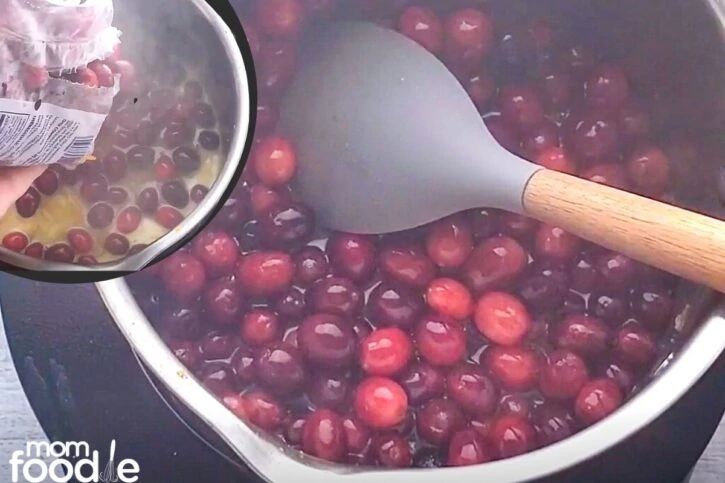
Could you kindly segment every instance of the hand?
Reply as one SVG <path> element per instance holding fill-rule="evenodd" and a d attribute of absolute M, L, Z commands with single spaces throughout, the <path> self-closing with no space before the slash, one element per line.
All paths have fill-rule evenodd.
<path fill-rule="evenodd" d="M 0 168 L 0 217 L 4 216 L 8 210 L 28 189 L 32 184 L 36 178 L 40 176 L 47 168 L 47 166 L 31 166 L 27 167 L 4 167 Z"/>

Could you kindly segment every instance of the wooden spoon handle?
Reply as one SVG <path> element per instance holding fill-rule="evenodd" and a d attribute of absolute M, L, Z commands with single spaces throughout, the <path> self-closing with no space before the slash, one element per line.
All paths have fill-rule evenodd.
<path fill-rule="evenodd" d="M 530 179 L 523 196 L 523 206 L 526 214 L 543 222 L 557 226 L 566 231 L 647 264 L 698 283 L 704 284 L 721 292 L 725 292 L 725 222 L 610 187 L 554 171 L 542 169 Z"/>

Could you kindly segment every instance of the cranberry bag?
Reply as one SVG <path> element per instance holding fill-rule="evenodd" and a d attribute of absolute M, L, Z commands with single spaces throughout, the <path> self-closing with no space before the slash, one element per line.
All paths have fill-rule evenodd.
<path fill-rule="evenodd" d="M 114 96 L 118 91 L 122 72 L 112 63 L 120 43 L 120 32 L 112 26 L 113 14 L 113 0 L 4 0 L 0 6 L 0 166 L 20 166 L 54 164 L 76 164 L 92 153 L 95 139 L 111 107 Z"/>

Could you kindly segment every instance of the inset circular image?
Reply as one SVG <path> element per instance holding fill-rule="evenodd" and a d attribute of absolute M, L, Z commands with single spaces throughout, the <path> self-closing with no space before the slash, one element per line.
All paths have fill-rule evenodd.
<path fill-rule="evenodd" d="M 136 272 L 173 252 L 197 233 L 225 202 L 240 176 L 251 144 L 251 114 L 256 108 L 256 94 L 250 49 L 237 18 L 227 1 L 211 5 L 203 0 L 139 2 L 88 1 L 63 5 L 48 0 L 32 10 L 21 0 L 11 0 L 1 9 L 13 33 L 13 41 L 0 35 L 0 80 L 4 88 L 0 93 L 0 186 L 8 187 L 0 198 L 0 212 L 7 210 L 0 220 L 0 264 L 4 270 L 37 280 L 68 283 L 95 282 Z"/>

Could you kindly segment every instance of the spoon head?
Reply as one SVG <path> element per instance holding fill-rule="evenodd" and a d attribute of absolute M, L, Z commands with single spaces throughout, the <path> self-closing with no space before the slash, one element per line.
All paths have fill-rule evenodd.
<path fill-rule="evenodd" d="M 525 184 L 537 168 L 502 149 L 487 130 L 480 115 L 460 83 L 438 59 L 413 41 L 396 32 L 366 23 L 343 22 L 334 25 L 311 40 L 303 51 L 302 67 L 283 100 L 280 124 L 282 131 L 296 143 L 299 166 L 297 186 L 302 196 L 316 211 L 319 223 L 327 228 L 356 233 L 384 233 L 415 227 L 468 208 L 486 206 L 521 212 L 521 197 Z"/>

